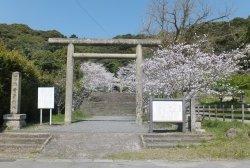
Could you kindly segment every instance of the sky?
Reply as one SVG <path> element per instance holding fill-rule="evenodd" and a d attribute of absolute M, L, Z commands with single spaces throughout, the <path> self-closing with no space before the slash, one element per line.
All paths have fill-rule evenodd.
<path fill-rule="evenodd" d="M 8 23 L 6 24 L 19 23 L 26 24 L 34 29 L 43 30 L 57 30 L 67 36 L 75 34 L 79 37 L 86 38 L 111 38 L 117 35 L 124 34 L 138 34 L 142 29 L 142 21 L 145 16 L 146 10 L 150 0 L 0 0 L 0 23 Z M 225 1 L 229 2 L 228 5 L 233 7 L 234 11 L 231 17 L 248 17 L 250 14 L 250 0 L 206 0 L 212 7 L 218 11 L 225 7 Z"/>

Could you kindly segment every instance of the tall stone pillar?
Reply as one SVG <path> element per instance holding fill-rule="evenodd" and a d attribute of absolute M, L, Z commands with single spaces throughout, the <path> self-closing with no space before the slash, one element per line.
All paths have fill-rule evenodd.
<path fill-rule="evenodd" d="M 136 48 L 136 56 L 137 54 L 136 61 L 136 121 L 138 124 L 142 124 L 142 117 L 143 99 L 143 84 L 142 86 L 143 70 L 142 68 L 143 62 L 142 47 L 139 43 Z"/>
<path fill-rule="evenodd" d="M 4 120 L 4 124 L 7 128 L 8 129 L 16 130 L 19 129 L 26 124 L 25 120 L 26 118 L 26 114 L 20 114 L 21 96 L 21 74 L 18 72 L 13 72 L 12 74 L 11 91 L 10 110 L 10 114 L 7 114 L 3 116 Z"/>
<path fill-rule="evenodd" d="M 73 92 L 73 80 L 74 64 L 74 60 L 73 56 L 74 50 L 74 46 L 73 44 L 69 44 L 68 46 L 67 55 L 67 62 L 66 79 L 66 86 L 65 109 L 65 124 L 69 124 L 71 123 L 72 111 Z"/>

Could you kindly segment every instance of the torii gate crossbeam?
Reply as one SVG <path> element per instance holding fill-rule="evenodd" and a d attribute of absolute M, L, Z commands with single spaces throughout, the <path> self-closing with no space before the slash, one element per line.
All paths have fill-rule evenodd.
<path fill-rule="evenodd" d="M 67 54 L 66 80 L 66 85 L 65 108 L 65 124 L 71 123 L 72 112 L 73 90 L 73 79 L 74 63 L 74 59 L 79 59 L 79 58 L 83 59 L 92 58 L 103 58 L 107 59 L 120 58 L 136 59 L 136 119 L 137 123 L 141 124 L 142 122 L 143 95 L 142 77 L 143 73 L 142 68 L 143 59 L 142 50 L 142 46 L 157 46 L 161 44 L 161 40 L 151 39 L 86 39 L 64 38 L 49 38 L 49 43 L 66 44 L 68 45 Z M 96 46 L 119 45 L 125 45 L 136 46 L 136 54 L 130 54 L 108 53 L 74 53 L 74 45 L 87 45 Z"/>

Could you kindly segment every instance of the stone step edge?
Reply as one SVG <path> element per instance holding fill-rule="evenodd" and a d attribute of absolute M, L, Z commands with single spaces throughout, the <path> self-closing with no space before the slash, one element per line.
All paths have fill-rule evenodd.
<path fill-rule="evenodd" d="M 169 136 L 174 137 L 213 137 L 213 135 L 211 134 L 199 134 L 183 133 L 146 133 L 148 134 L 143 134 L 144 137 L 171 137 Z"/>
<path fill-rule="evenodd" d="M 0 133 L 0 137 L 14 137 L 12 138 L 16 137 L 31 138 L 47 138 L 51 135 L 50 134 L 46 133 L 24 133 L 26 132 L 19 133 L 7 132 L 3 132 L 5 133 Z"/>
<path fill-rule="evenodd" d="M 0 144 L 1 149 L 3 147 L 13 148 L 11 147 L 16 148 L 35 148 L 40 146 L 42 144 L 23 144 L 17 143 L 14 143 L 10 144 Z"/>
<path fill-rule="evenodd" d="M 145 144 L 145 148 L 167 148 L 182 147 L 186 147 L 195 145 L 196 146 L 203 144 L 198 142 L 196 143 L 181 143 L 183 144 L 175 143 L 166 143 L 158 144 L 160 143 L 154 144 Z"/>
<path fill-rule="evenodd" d="M 35 135 L 33 136 L 40 135 L 51 135 L 48 133 L 38 133 L 24 132 L 14 132 L 6 131 L 2 133 L 0 133 L 0 135 Z"/>
<path fill-rule="evenodd" d="M 8 141 L 9 139 L 9 141 L 18 140 L 25 140 L 29 141 L 38 140 L 39 141 L 40 140 L 44 140 L 44 141 L 49 137 L 44 138 L 34 137 L 35 138 L 30 137 L 26 138 L 27 137 L 1 137 L 0 135 L 0 144 L 2 140 L 3 141 L 6 141 L 4 140 Z"/>
<path fill-rule="evenodd" d="M 167 142 L 171 143 L 180 142 L 197 142 L 208 141 L 211 139 L 145 139 L 143 140 L 147 143 L 154 142 Z"/>
<path fill-rule="evenodd" d="M 141 135 L 145 138 L 143 139 L 163 139 L 170 140 L 177 139 L 175 140 L 181 139 L 185 140 L 185 139 L 189 140 L 187 139 L 203 139 L 207 140 L 205 139 L 209 140 L 213 138 L 213 136 L 147 136 Z"/>

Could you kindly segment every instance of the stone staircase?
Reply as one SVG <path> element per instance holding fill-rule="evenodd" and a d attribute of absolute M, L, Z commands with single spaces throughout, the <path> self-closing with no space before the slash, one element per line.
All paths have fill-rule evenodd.
<path fill-rule="evenodd" d="M 109 93 L 101 92 L 93 92 L 88 99 L 84 100 L 82 105 L 81 106 L 81 110 L 85 112 L 86 114 L 98 116 L 129 116 L 135 116 L 136 105 L 135 96 L 135 95 L 127 93 L 113 92 Z"/>
<path fill-rule="evenodd" d="M 39 153 L 49 141 L 52 137 L 50 134 L 40 133 L 16 133 L 9 132 L 5 133 L 1 133 L 0 136 L 0 158 L 24 158 L 31 157 L 35 156 L 35 154 Z"/>
<path fill-rule="evenodd" d="M 212 139 L 212 135 L 208 134 L 187 133 L 177 133 L 173 132 L 175 133 L 151 133 L 145 134 L 141 136 L 143 145 L 146 148 L 164 148 L 177 147 L 195 145 L 199 145 L 203 142 L 208 141 Z"/>

